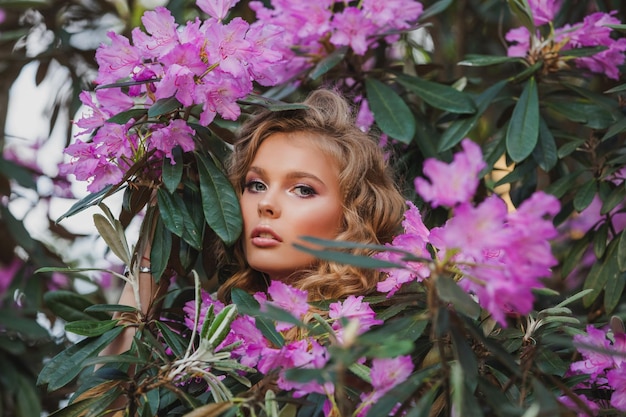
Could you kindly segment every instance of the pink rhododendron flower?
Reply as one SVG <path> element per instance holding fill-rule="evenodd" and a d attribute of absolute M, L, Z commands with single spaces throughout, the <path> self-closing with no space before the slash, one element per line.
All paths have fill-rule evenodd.
<path fill-rule="evenodd" d="M 612 337 L 605 331 L 588 324 L 586 328 L 586 334 L 575 335 L 573 339 L 578 351 L 582 354 L 583 360 L 570 364 L 570 371 L 576 374 L 587 374 L 590 378 L 589 384 L 595 384 L 602 388 L 612 390 L 610 404 L 621 412 L 626 411 L 626 333 L 613 332 Z"/>
<path fill-rule="evenodd" d="M 346 7 L 341 13 L 335 14 L 333 22 L 334 31 L 329 41 L 338 46 L 349 45 L 357 55 L 364 55 L 368 48 L 368 38 L 376 33 L 377 27 L 370 21 L 364 18 L 362 10 L 352 7 Z"/>
<path fill-rule="evenodd" d="M 459 203 L 467 202 L 473 197 L 479 182 L 478 174 L 486 165 L 482 158 L 482 153 L 480 147 L 469 139 L 464 139 L 461 143 L 463 151 L 455 154 L 453 161 L 449 164 L 433 159 L 427 159 L 424 164 L 423 171 L 425 176 L 429 178 L 430 182 L 420 177 L 415 179 L 415 188 L 425 201 L 430 202 L 433 207 L 442 206 L 452 207 Z"/>
<path fill-rule="evenodd" d="M 197 0 L 196 4 L 199 8 L 210 16 L 218 20 L 223 20 L 227 16 L 228 12 L 239 0 Z"/>
<path fill-rule="evenodd" d="M 357 416 L 365 416 L 373 404 L 374 404 L 388 392 L 392 389 L 405 381 L 413 371 L 414 367 L 410 356 L 400 356 L 393 358 L 373 358 L 370 374 L 371 382 L 373 389 L 369 394 L 362 393 L 361 398 L 362 402 L 358 409 Z"/>
<path fill-rule="evenodd" d="M 554 20 L 556 14 L 561 6 L 562 0 L 528 0 L 529 5 L 533 16 L 535 25 L 539 26 L 550 22 Z"/>
<path fill-rule="evenodd" d="M 408 261 L 403 261 L 404 254 L 390 251 L 379 253 L 374 257 L 396 263 L 405 266 L 405 268 L 393 268 L 384 270 L 387 274 L 387 278 L 377 284 L 377 290 L 384 293 L 388 293 L 388 297 L 390 297 L 401 288 L 402 285 L 415 280 L 420 281 L 426 278 L 430 275 L 430 269 L 428 264 L 420 262 Z M 405 212 L 403 223 L 404 232 L 394 238 L 391 244 L 385 246 L 394 247 L 409 252 L 418 257 L 430 259 L 431 255 L 427 248 L 428 239 L 430 232 L 424 224 L 418 208 L 411 202 L 407 201 L 409 209 Z"/>
<path fill-rule="evenodd" d="M 184 120 L 181 119 L 171 120 L 170 124 L 152 132 L 152 136 L 150 138 L 150 142 L 153 147 L 163 152 L 165 157 L 169 158 L 172 165 L 175 163 L 172 151 L 176 146 L 180 146 L 184 153 L 193 150 L 195 146 L 193 139 L 195 132 Z"/>
<path fill-rule="evenodd" d="M 255 298 L 259 301 L 262 311 L 265 306 L 270 305 L 274 307 L 288 312 L 298 319 L 302 319 L 309 310 L 308 299 L 308 292 L 293 287 L 280 281 L 272 281 L 268 288 L 267 293 L 272 299 L 268 300 L 263 293 L 259 293 L 255 294 Z M 277 323 L 275 328 L 279 331 L 287 330 L 294 325 L 290 323 Z"/>
<path fill-rule="evenodd" d="M 376 314 L 367 302 L 363 302 L 363 296 L 355 296 L 351 295 L 342 302 L 331 303 L 329 307 L 329 318 L 333 320 L 332 327 L 335 332 L 339 343 L 343 344 L 343 325 L 340 319 L 346 319 L 350 321 L 356 320 L 358 324 L 358 329 L 357 334 L 361 334 L 367 332 L 373 326 L 383 324 L 382 320 L 376 319 Z"/>

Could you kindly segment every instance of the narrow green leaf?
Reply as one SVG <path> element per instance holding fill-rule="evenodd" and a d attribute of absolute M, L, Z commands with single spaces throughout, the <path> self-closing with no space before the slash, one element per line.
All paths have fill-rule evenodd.
<path fill-rule="evenodd" d="M 619 272 L 617 257 L 617 250 L 618 242 L 614 240 L 610 242 L 610 243 L 603 258 L 594 264 L 593 265 L 584 283 L 583 289 L 593 289 L 587 296 L 583 297 L 583 303 L 585 307 L 589 307 L 597 298 L 606 285 L 609 280 L 616 279 Z"/>
<path fill-rule="evenodd" d="M 231 297 L 234 304 L 236 304 L 237 308 L 242 314 L 246 314 L 254 317 L 256 326 L 271 343 L 278 347 L 282 347 L 284 344 L 284 339 L 281 334 L 277 332 L 274 325 L 261 314 L 259 304 L 249 293 L 237 288 L 233 288 L 231 292 Z"/>
<path fill-rule="evenodd" d="M 600 45 L 600 46 L 591 47 L 585 48 L 576 48 L 561 50 L 559 52 L 559 57 L 566 58 L 575 58 L 592 56 L 598 53 L 608 49 L 608 47 Z"/>
<path fill-rule="evenodd" d="M 55 222 L 58 223 L 65 218 L 69 217 L 82 211 L 92 206 L 100 204 L 102 200 L 106 197 L 111 190 L 113 186 L 110 185 L 97 192 L 89 195 L 80 200 L 72 205 L 69 210 L 58 218 L 57 218 Z M 125 188 L 125 186 L 118 189 L 117 190 Z"/>
<path fill-rule="evenodd" d="M 23 374 L 18 374 L 16 380 L 10 381 L 17 386 L 16 388 L 17 394 L 16 396 L 17 416 L 38 416 L 42 415 L 40 394 L 35 388 L 34 381 L 32 381 Z"/>
<path fill-rule="evenodd" d="M 502 80 L 489 87 L 474 99 L 477 107 L 476 113 L 468 117 L 465 117 L 454 121 L 450 125 L 441 135 L 438 146 L 438 151 L 443 152 L 457 145 L 461 140 L 465 138 L 476 125 L 480 118 L 502 89 L 507 84 L 507 80 Z"/>
<path fill-rule="evenodd" d="M 95 312 L 90 314 L 85 310 L 94 304 L 86 297 L 70 291 L 60 290 L 59 291 L 47 292 L 44 295 L 44 301 L 47 307 L 58 317 L 68 322 L 86 320 L 106 320 L 110 318 L 108 314 Z"/>
<path fill-rule="evenodd" d="M 417 78 L 401 74 L 398 77 L 398 81 L 406 88 L 420 97 L 427 103 L 434 107 L 451 113 L 468 114 L 473 114 L 477 110 L 476 105 L 469 94 L 461 92 L 450 86 Z"/>
<path fill-rule="evenodd" d="M 209 156 L 196 153 L 196 158 L 198 162 L 198 169 L 203 211 L 207 223 L 216 234 L 228 245 L 233 244 L 240 234 L 242 229 L 242 222 L 239 203 L 236 194 L 228 180 Z"/>
<path fill-rule="evenodd" d="M 157 192 L 157 198 L 160 210 L 160 214 L 164 224 L 170 231 L 180 237 L 191 246 L 198 250 L 202 248 L 202 233 L 195 228 L 194 220 L 190 214 L 188 209 L 183 200 L 178 193 L 171 194 L 162 188 L 159 188 Z"/>
<path fill-rule="evenodd" d="M 607 246 L 607 242 L 609 226 L 605 221 L 596 231 L 593 240 L 593 245 L 594 253 L 597 259 L 600 259 L 603 255 L 605 251 Z"/>
<path fill-rule="evenodd" d="M 626 188 L 623 183 L 613 189 L 607 198 L 603 198 L 603 202 L 600 213 L 602 216 L 612 211 L 616 207 L 623 202 L 626 201 Z"/>
<path fill-rule="evenodd" d="M 119 234 L 107 219 L 99 213 L 95 213 L 93 216 L 94 224 L 100 235 L 114 254 L 126 265 L 130 265 L 130 259 L 131 255 L 128 251 L 128 246 L 120 238 Z"/>
<path fill-rule="evenodd" d="M 174 164 L 172 164 L 169 158 L 164 158 L 162 166 L 162 179 L 166 189 L 171 193 L 174 193 L 181 181 L 183 172 L 183 158 L 181 146 L 177 146 L 172 149 L 172 154 L 174 158 Z"/>
<path fill-rule="evenodd" d="M 415 134 L 416 129 L 415 118 L 407 105 L 397 93 L 392 88 L 373 78 L 367 78 L 365 84 L 368 102 L 377 124 L 384 133 L 395 139 L 407 144 L 411 143 Z"/>
<path fill-rule="evenodd" d="M 554 195 L 555 197 L 560 198 L 564 196 L 567 192 L 576 186 L 575 179 L 585 171 L 581 170 L 578 170 L 571 173 L 565 175 L 560 178 L 548 186 L 545 191 L 550 194 Z"/>
<path fill-rule="evenodd" d="M 108 123 L 112 123 L 122 125 L 128 123 L 131 119 L 138 120 L 144 116 L 148 113 L 147 109 L 129 109 L 131 110 L 124 111 L 113 116 L 106 120 Z"/>
<path fill-rule="evenodd" d="M 538 348 L 538 352 L 536 356 L 534 361 L 539 369 L 544 373 L 551 375 L 555 375 L 559 377 L 563 377 L 565 373 L 568 369 L 569 365 L 554 352 L 546 347 Z"/>
<path fill-rule="evenodd" d="M 573 271 L 575 267 L 579 266 L 581 261 L 582 257 L 589 247 L 591 240 L 592 236 L 592 232 L 588 232 L 583 237 L 572 244 L 563 262 L 562 271 L 563 276 L 567 276 Z"/>
<path fill-rule="evenodd" d="M 557 155 L 559 159 L 562 159 L 574 152 L 578 150 L 586 141 L 583 139 L 577 139 L 572 141 L 565 144 L 558 149 Z"/>
<path fill-rule="evenodd" d="M 159 330 L 167 346 L 172 349 L 173 354 L 174 353 L 175 357 L 179 358 L 183 356 L 187 347 L 188 342 L 177 333 L 173 331 L 165 324 L 159 321 L 156 321 L 156 326 Z"/>
<path fill-rule="evenodd" d="M 157 117 L 174 111 L 182 107 L 182 105 L 174 96 L 169 98 L 159 99 L 149 108 L 148 113 L 148 117 Z"/>
<path fill-rule="evenodd" d="M 550 171 L 555 166 L 558 161 L 557 151 L 555 139 L 543 118 L 540 117 L 538 144 L 533 151 L 533 158 L 544 171 Z"/>
<path fill-rule="evenodd" d="M 454 280 L 446 276 L 439 276 L 436 281 L 436 287 L 440 298 L 444 301 L 453 305 L 455 310 L 473 319 L 475 319 L 479 317 L 481 310 L 480 306 L 464 291 L 462 290 Z"/>
<path fill-rule="evenodd" d="M 518 57 L 497 56 L 487 55 L 469 54 L 461 61 L 456 65 L 478 67 L 486 66 L 495 65 L 503 63 L 518 62 L 522 61 L 522 59 Z"/>
<path fill-rule="evenodd" d="M 524 26 L 528 29 L 530 33 L 535 33 L 534 18 L 531 10 L 527 0 L 507 0 L 508 3 L 511 10 Z"/>
<path fill-rule="evenodd" d="M 95 305 L 92 305 L 84 309 L 85 312 L 137 312 L 137 308 L 131 306 L 119 304 L 99 304 Z"/>
<path fill-rule="evenodd" d="M 318 62 L 316 66 L 312 69 L 308 76 L 310 80 L 315 80 L 325 74 L 332 69 L 345 58 L 348 49 L 347 45 L 342 47 L 338 48 Z"/>
<path fill-rule="evenodd" d="M 474 352 L 467 342 L 464 334 L 456 327 L 451 327 L 451 334 L 454 356 L 461 366 L 462 371 L 464 378 L 464 384 L 468 388 L 470 395 L 474 392 L 478 383 L 478 362 Z"/>
<path fill-rule="evenodd" d="M 594 197 L 597 193 L 597 185 L 595 179 L 591 179 L 581 186 L 578 190 L 575 196 L 573 201 L 574 209 L 580 212 L 589 206 L 593 200 Z"/>
<path fill-rule="evenodd" d="M 600 141 L 604 141 L 615 136 L 620 133 L 626 130 L 626 117 L 622 117 L 622 118 L 612 125 L 609 128 Z"/>
<path fill-rule="evenodd" d="M 506 137 L 506 143 L 507 151 L 514 162 L 519 162 L 527 158 L 532 152 L 537 144 L 539 133 L 539 108 L 538 95 L 536 85 L 534 78 L 530 78 L 526 85 L 514 110 L 508 126 Z"/>
<path fill-rule="evenodd" d="M 453 0 L 438 0 L 423 11 L 423 12 L 419 17 L 420 21 L 424 21 L 444 11 L 452 4 Z"/>
<path fill-rule="evenodd" d="M 230 329 L 230 326 L 237 316 L 238 313 L 236 304 L 229 304 L 222 309 L 211 323 L 206 334 L 200 336 L 207 341 L 211 347 L 217 347 L 224 339 L 227 335 Z"/>
<path fill-rule="evenodd" d="M 0 323 L 2 323 L 3 329 L 3 335 L 7 334 L 12 335 L 18 334 L 21 338 L 29 340 L 44 340 L 50 338 L 50 333 L 34 320 L 30 318 L 22 316 L 18 312 L 7 309 L 0 309 Z"/>
<path fill-rule="evenodd" d="M 356 255 L 349 253 L 341 252 L 330 250 L 324 250 L 314 249 L 298 244 L 292 245 L 297 249 L 313 255 L 318 258 L 342 264 L 347 264 L 357 266 L 363 268 L 403 268 L 403 265 L 394 263 L 387 261 L 366 256 Z"/>
<path fill-rule="evenodd" d="M 613 312 L 619 303 L 622 297 L 624 289 L 626 285 L 626 271 L 610 276 L 606 284 L 604 299 L 604 305 L 607 315 Z"/>
<path fill-rule="evenodd" d="M 97 355 L 104 347 L 108 345 L 119 335 L 122 330 L 122 326 L 116 326 L 115 328 L 96 339 L 87 339 L 76 344 L 63 351 L 53 358 L 47 363 L 39 374 L 37 384 L 39 385 L 48 384 L 48 391 L 54 391 L 64 386 L 73 380 L 82 370 L 82 364 L 85 359 Z"/>
<path fill-rule="evenodd" d="M 613 93 L 624 91 L 626 90 L 626 84 L 621 84 L 621 85 L 614 87 L 604 92 L 608 94 Z"/>
<path fill-rule="evenodd" d="M 150 257 L 151 269 L 154 279 L 158 282 L 167 267 L 172 248 L 172 234 L 168 228 L 166 228 L 160 216 L 157 220 L 153 239 L 151 248 Z"/>
<path fill-rule="evenodd" d="M 76 321 L 65 324 L 65 330 L 69 332 L 77 334 L 83 336 L 92 337 L 99 336 L 108 331 L 114 328 L 117 324 L 119 320 L 107 320 L 101 321 L 85 320 L 80 321 Z"/>
<path fill-rule="evenodd" d="M 307 105 L 300 103 L 288 103 L 275 99 L 254 94 L 250 94 L 244 99 L 237 100 L 241 104 L 258 105 L 263 107 L 271 111 L 280 111 L 291 110 L 306 109 L 309 107 Z"/>
<path fill-rule="evenodd" d="M 621 232 L 619 239 L 617 252 L 618 266 L 620 271 L 622 272 L 626 271 L 626 229 Z"/>

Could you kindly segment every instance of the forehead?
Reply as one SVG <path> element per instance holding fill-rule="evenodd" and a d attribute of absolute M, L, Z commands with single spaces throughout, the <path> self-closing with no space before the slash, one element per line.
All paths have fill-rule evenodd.
<path fill-rule="evenodd" d="M 291 162 L 287 157 L 305 156 L 307 160 L 314 157 L 323 159 L 326 164 L 335 168 L 340 169 L 341 165 L 341 160 L 338 149 L 332 141 L 323 135 L 315 132 L 276 132 L 269 135 L 260 143 L 255 152 L 253 160 L 257 160 L 261 157 L 266 158 L 272 155 L 276 160 L 279 154 L 286 158 L 283 163 Z"/>

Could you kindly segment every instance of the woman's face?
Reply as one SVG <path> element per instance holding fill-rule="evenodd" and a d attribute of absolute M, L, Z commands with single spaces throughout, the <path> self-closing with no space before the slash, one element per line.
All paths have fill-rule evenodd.
<path fill-rule="evenodd" d="M 244 226 L 244 250 L 247 261 L 253 269 L 266 273 L 272 280 L 287 280 L 292 273 L 314 264 L 316 260 L 313 256 L 298 250 L 292 246 L 302 236 L 312 236 L 325 239 L 334 239 L 339 232 L 343 217 L 342 198 L 339 182 L 339 168 L 337 162 L 325 154 L 315 143 L 316 137 L 309 133 L 273 133 L 262 142 L 246 175 L 244 189 L 240 200 Z"/>

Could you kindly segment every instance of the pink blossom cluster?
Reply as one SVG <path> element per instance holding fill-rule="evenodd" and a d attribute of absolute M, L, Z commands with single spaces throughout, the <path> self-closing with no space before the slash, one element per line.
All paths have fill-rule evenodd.
<path fill-rule="evenodd" d="M 228 335 L 215 351 L 219 351 L 227 347 L 231 349 L 233 359 L 266 375 L 277 374 L 277 384 L 280 389 L 291 391 L 296 398 L 312 393 L 318 393 L 332 398 L 335 388 L 331 382 L 321 383 L 317 381 L 297 382 L 286 378 L 286 370 L 298 368 L 319 369 L 325 366 L 330 358 L 324 337 L 303 334 L 300 338 L 287 337 L 286 343 L 281 347 L 274 346 L 266 339 L 257 327 L 255 318 L 241 314 L 233 322 Z M 353 335 L 359 335 L 382 323 L 362 296 L 349 296 L 345 300 L 330 303 L 327 319 L 335 334 L 336 343 L 342 344 L 347 343 L 345 331 L 349 323 L 356 323 Z M 358 415 L 364 415 L 371 406 L 387 392 L 405 380 L 411 373 L 414 367 L 409 356 L 402 356 L 395 358 L 372 358 L 370 375 L 372 391 L 362 394 Z M 289 313 L 295 318 L 302 320 L 309 311 L 308 293 L 278 281 L 272 281 L 266 293 L 257 293 L 253 295 L 260 304 L 261 312 L 271 306 Z M 207 309 L 212 306 L 217 315 L 225 306 L 209 294 L 202 290 L 200 318 L 197 329 L 200 332 Z M 193 328 L 195 311 L 195 301 L 190 301 L 184 306 L 185 324 L 189 329 Z M 286 334 L 294 327 L 293 323 L 275 322 L 276 331 Z M 332 415 L 333 401 L 328 400 L 325 406 L 326 415 Z"/>
<path fill-rule="evenodd" d="M 508 313 L 528 314 L 532 308 L 534 299 L 532 289 L 542 287 L 541 278 L 551 276 L 550 268 L 558 263 L 552 254 L 549 240 L 557 237 L 557 232 L 550 218 L 560 211 L 560 203 L 555 197 L 537 191 L 514 211 L 509 212 L 507 205 L 500 197 L 492 195 L 476 205 L 471 202 L 479 180 L 479 172 L 484 166 L 480 146 L 466 138 L 462 143 L 463 151 L 456 155 L 450 164 L 432 160 L 426 161 L 424 173 L 430 176 L 430 183 L 420 178 L 415 181 L 417 190 L 428 203 L 451 207 L 452 215 L 443 226 L 428 229 L 423 223 L 419 210 L 410 202 L 403 224 L 405 232 L 397 236 L 389 246 L 412 254 L 413 259 L 407 259 L 406 253 L 391 250 L 376 256 L 402 265 L 406 268 L 389 269 L 387 279 L 378 284 L 378 290 L 391 296 L 407 282 L 424 280 L 432 275 L 431 268 L 436 264 L 438 270 L 447 270 L 460 276 L 459 285 L 469 293 L 476 296 L 481 306 L 492 314 L 493 318 L 505 326 Z M 430 255 L 429 246 L 436 252 L 435 260 Z"/>
<path fill-rule="evenodd" d="M 573 340 L 582 356 L 582 360 L 570 364 L 570 372 L 577 374 L 589 374 L 589 379 L 584 386 L 594 386 L 595 388 L 608 390 L 611 392 L 610 405 L 621 412 L 626 412 L 626 333 L 614 331 L 613 332 L 595 328 L 592 324 L 586 327 L 586 334 L 575 335 Z"/>
<path fill-rule="evenodd" d="M 619 66 L 625 62 L 626 38 L 613 39 L 612 35 L 614 31 L 609 25 L 619 25 L 620 21 L 614 16 L 617 12 L 613 11 L 609 13 L 597 12 L 586 16 L 583 21 L 572 25 L 568 24 L 556 29 L 551 28 L 549 37 L 544 40 L 538 32 L 533 36 L 526 27 L 521 27 L 510 30 L 504 38 L 511 44 L 508 49 L 508 56 L 517 57 L 523 57 L 541 54 L 544 50 L 558 47 L 555 52 L 581 48 L 605 47 L 605 49 L 590 56 L 576 58 L 574 61 L 578 67 L 597 73 L 603 74 L 612 79 L 619 79 Z M 540 26 L 552 22 L 562 3 L 558 0 L 528 0 L 534 19 L 535 25 Z"/>
<path fill-rule="evenodd" d="M 328 43 L 335 47 L 348 46 L 358 55 L 363 55 L 378 42 L 381 35 L 386 35 L 388 41 L 393 41 L 398 38 L 394 33 L 411 28 L 424 10 L 422 4 L 414 0 L 388 0 L 384 2 L 377 0 L 364 0 L 357 2 L 349 2 L 334 0 L 304 1 L 296 0 L 271 0 L 271 8 L 265 7 L 261 1 L 251 1 L 250 6 L 256 13 L 258 20 L 285 28 L 284 38 L 287 44 L 294 46 L 290 60 L 290 68 L 283 68 L 292 75 L 302 70 L 313 57 L 324 57 L 329 53 Z"/>
<path fill-rule="evenodd" d="M 130 167 L 145 154 L 156 160 L 168 157 L 173 165 L 172 149 L 179 145 L 185 153 L 194 149 L 193 130 L 186 122 L 189 115 L 182 111 L 186 109 L 203 125 L 209 125 L 218 114 L 225 119 L 234 120 L 241 114 L 237 101 L 252 93 L 254 82 L 268 87 L 283 80 L 276 69 L 286 65 L 284 53 L 289 46 L 284 44 L 283 29 L 267 22 L 258 21 L 250 24 L 240 18 L 235 18 L 226 23 L 221 20 L 233 2 L 199 1 L 198 6 L 209 14 L 217 15 L 204 20 L 197 18 L 182 25 L 177 24 L 170 11 L 163 7 L 145 13 L 142 18 L 144 29 L 134 28 L 131 39 L 109 31 L 110 44 L 102 45 L 95 54 L 99 68 L 96 83 L 99 87 L 93 96 L 85 90 L 79 98 L 89 111 L 77 120 L 76 124 L 81 130 L 77 136 L 90 135 L 90 141 L 78 140 L 65 150 L 72 160 L 60 166 L 62 174 L 74 174 L 77 179 L 90 181 L 88 189 L 94 193 L 107 185 L 120 182 Z M 109 120 L 114 116 L 132 109 L 149 109 L 161 100 L 174 99 L 180 104 L 159 120 L 131 119 L 124 123 Z"/>

